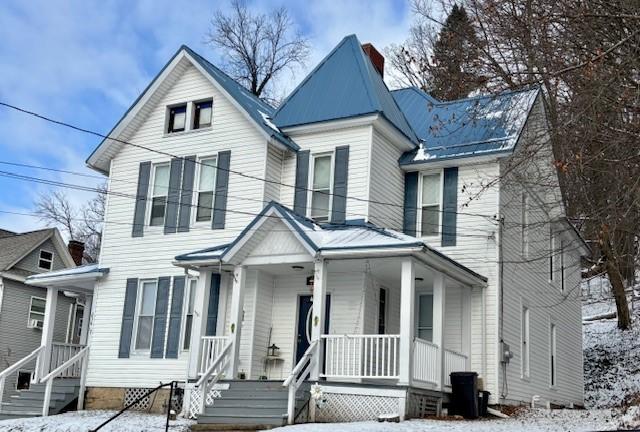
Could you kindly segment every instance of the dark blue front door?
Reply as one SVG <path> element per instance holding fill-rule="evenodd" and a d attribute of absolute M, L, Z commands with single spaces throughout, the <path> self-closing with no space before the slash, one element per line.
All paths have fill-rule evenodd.
<path fill-rule="evenodd" d="M 305 295 L 299 297 L 297 336 L 296 363 L 300 360 L 310 345 L 312 324 L 312 296 Z M 324 333 L 327 334 L 329 330 L 330 302 L 330 295 L 326 295 L 326 300 L 325 325 Z"/>

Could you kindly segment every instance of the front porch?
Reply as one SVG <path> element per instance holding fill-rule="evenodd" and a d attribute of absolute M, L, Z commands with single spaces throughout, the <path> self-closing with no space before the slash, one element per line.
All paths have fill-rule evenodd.
<path fill-rule="evenodd" d="M 480 362 L 472 350 L 472 319 L 481 319 L 483 278 L 410 237 L 361 225 L 349 229 L 341 228 L 335 242 L 366 236 L 367 245 L 319 247 L 319 230 L 313 223 L 284 212 L 276 206 L 232 244 L 180 256 L 174 262 L 198 278 L 192 334 L 188 376 L 195 384 L 188 393 L 192 398 L 192 413 L 198 415 L 214 404 L 220 384 L 230 380 L 281 380 L 289 392 L 288 421 L 294 422 L 298 389 L 306 383 L 320 383 L 325 386 L 355 385 L 443 392 L 449 391 L 449 372 L 474 370 Z"/>

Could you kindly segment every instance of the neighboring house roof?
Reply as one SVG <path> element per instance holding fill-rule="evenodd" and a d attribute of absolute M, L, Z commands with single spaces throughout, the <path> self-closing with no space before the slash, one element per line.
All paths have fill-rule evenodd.
<path fill-rule="evenodd" d="M 340 250 L 347 251 L 369 250 L 373 249 L 420 248 L 425 250 L 454 265 L 473 277 L 485 281 L 487 279 L 454 260 L 430 247 L 420 239 L 395 231 L 379 227 L 361 220 L 348 221 L 344 224 L 319 224 L 308 218 L 298 215 L 290 209 L 272 200 L 238 236 L 233 242 L 176 256 L 174 260 L 178 263 L 186 263 L 200 261 L 218 260 L 223 263 L 228 261 L 244 241 L 258 230 L 258 224 L 270 218 L 278 217 L 289 226 L 307 248 L 311 254 Z"/>
<path fill-rule="evenodd" d="M 8 237 L 10 236 L 14 236 L 18 234 L 14 232 L 8 230 L 0 229 L 0 238 Z"/>
<path fill-rule="evenodd" d="M 481 96 L 446 102 L 440 102 L 417 88 L 407 88 L 393 91 L 392 94 L 416 133 L 422 142 L 418 148 L 404 154 L 399 161 L 401 165 L 417 164 L 439 160 L 511 152 L 516 144 L 539 92 L 538 88 L 507 92 L 496 95 Z"/>
<path fill-rule="evenodd" d="M 411 141 L 417 143 L 416 135 L 369 58 L 363 50 L 359 41 L 355 35 L 349 35 L 344 38 L 307 76 L 288 97 L 275 113 L 273 120 L 278 127 L 283 128 L 374 114 L 380 114 Z"/>
<path fill-rule="evenodd" d="M 134 118 L 141 106 L 152 100 L 155 94 L 168 89 L 160 84 L 168 78 L 179 63 L 185 57 L 200 69 L 206 77 L 217 84 L 253 122 L 267 137 L 271 138 L 294 151 L 298 150 L 299 146 L 286 136 L 272 123 L 271 118 L 276 109 L 254 95 L 203 57 L 184 44 L 178 50 L 131 105 L 113 128 L 106 136 L 119 139 L 119 134 L 126 129 L 129 122 Z M 107 174 L 109 169 L 106 161 L 110 156 L 102 157 L 107 151 L 110 145 L 120 147 L 125 144 L 106 137 L 91 154 L 85 163 L 101 172 Z"/>
<path fill-rule="evenodd" d="M 56 228 L 49 228 L 23 233 L 13 233 L 14 235 L 0 237 L 0 271 L 4 271 L 8 270 L 48 239 L 52 239 L 57 245 L 61 256 L 68 266 L 72 267 L 75 265 L 66 248 Z M 6 233 L 11 231 L 1 230 Z"/>

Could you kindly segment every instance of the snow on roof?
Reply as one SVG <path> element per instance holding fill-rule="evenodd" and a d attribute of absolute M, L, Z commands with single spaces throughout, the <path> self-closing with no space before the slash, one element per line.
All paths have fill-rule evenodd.
<path fill-rule="evenodd" d="M 406 165 L 436 160 L 473 156 L 512 151 L 515 146 L 539 91 L 537 88 L 503 93 L 496 95 L 487 95 L 446 102 L 440 102 L 417 88 L 407 88 L 391 92 L 413 128 L 422 142 L 418 148 L 404 154 L 400 160 L 400 165 Z"/>

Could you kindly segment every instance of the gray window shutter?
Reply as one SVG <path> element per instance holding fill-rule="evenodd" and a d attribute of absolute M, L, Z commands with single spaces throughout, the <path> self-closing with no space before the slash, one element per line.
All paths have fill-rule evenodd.
<path fill-rule="evenodd" d="M 182 168 L 183 162 L 182 158 L 173 158 L 170 165 L 169 188 L 167 198 L 167 205 L 165 219 L 164 234 L 173 233 L 177 232 L 177 223 L 179 203 L 180 195 L 181 195 L 180 186 L 182 174 Z"/>
<path fill-rule="evenodd" d="M 145 214 L 147 198 L 149 186 L 151 162 L 141 162 L 139 166 L 139 172 L 135 206 L 134 211 L 132 234 L 133 237 L 142 237 L 144 232 Z"/>
<path fill-rule="evenodd" d="M 166 329 L 168 302 L 168 298 L 170 282 L 170 277 L 160 277 L 158 280 L 157 295 L 156 299 L 154 319 L 151 349 L 151 358 L 163 358 Z"/>
<path fill-rule="evenodd" d="M 306 150 L 297 152 L 295 185 L 294 200 L 294 212 L 295 212 L 301 215 L 306 215 L 307 201 L 308 177 L 309 167 L 310 151 Z"/>
<path fill-rule="evenodd" d="M 340 146 L 335 149 L 334 183 L 333 192 L 333 200 L 331 222 L 340 224 L 345 223 L 346 217 L 346 204 L 347 186 L 348 174 L 349 152 L 349 146 Z"/>
<path fill-rule="evenodd" d="M 128 278 L 126 284 L 125 298 L 124 301 L 123 312 L 118 358 L 128 358 L 130 351 L 136 305 L 137 295 L 138 279 L 134 278 Z"/>
<path fill-rule="evenodd" d="M 418 188 L 418 180 L 419 176 L 417 171 L 405 173 L 404 207 L 403 226 L 403 232 L 408 235 L 412 236 L 416 236 L 417 222 Z"/>
<path fill-rule="evenodd" d="M 184 166 L 182 180 L 182 184 L 180 196 L 180 206 L 178 220 L 178 225 L 177 232 L 188 232 L 190 224 L 194 181 L 195 163 L 196 156 L 187 156 L 184 160 Z"/>
<path fill-rule="evenodd" d="M 215 274 L 215 273 L 211 275 L 211 281 L 209 297 L 207 317 L 206 328 L 206 336 L 215 336 L 217 326 L 218 310 L 220 287 L 220 280 L 221 282 L 220 274 Z"/>
<path fill-rule="evenodd" d="M 443 203 L 442 226 L 442 235 L 441 242 L 442 246 L 456 246 L 457 205 L 457 195 L 458 173 L 458 167 L 444 168 Z"/>
<path fill-rule="evenodd" d="M 212 223 L 212 229 L 224 229 L 225 223 L 229 182 L 230 156 L 232 152 L 229 151 L 218 152 L 217 160 L 216 179 L 216 185 Z"/>
<path fill-rule="evenodd" d="M 175 276 L 173 280 L 172 298 L 171 302 L 169 318 L 169 325 L 165 358 L 178 358 L 180 346 L 180 333 L 181 327 L 185 282 L 185 276 Z"/>

